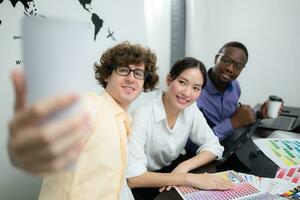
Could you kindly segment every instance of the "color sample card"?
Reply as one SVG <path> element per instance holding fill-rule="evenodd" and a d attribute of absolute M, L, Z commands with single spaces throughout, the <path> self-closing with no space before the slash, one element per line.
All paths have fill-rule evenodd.
<path fill-rule="evenodd" d="M 218 176 L 230 181 L 234 183 L 240 183 L 245 181 L 245 179 L 244 179 L 239 175 L 240 174 L 234 171 L 230 170 L 229 171 L 225 171 L 217 173 L 215 174 Z"/>
<path fill-rule="evenodd" d="M 300 141 L 296 139 L 258 139 L 254 141 L 257 146 L 263 151 L 263 153 L 267 156 L 280 167 L 282 168 L 299 167 L 300 165 Z"/>
<path fill-rule="evenodd" d="M 222 199 L 226 200 L 227 199 L 238 199 L 238 198 L 247 196 L 260 193 L 258 189 L 257 189 L 249 183 L 244 181 L 236 172 L 232 171 L 228 171 L 219 173 L 215 174 L 217 175 L 224 178 L 229 180 L 235 183 L 234 187 L 228 190 L 223 191 L 215 190 L 201 190 L 194 188 L 186 186 L 179 186 L 175 187 L 178 192 L 182 197 L 183 199 L 188 200 L 209 200 L 216 199 L 214 200 Z"/>
<path fill-rule="evenodd" d="M 286 192 L 285 192 L 282 194 L 280 196 L 293 199 L 300 199 L 300 185 L 296 187 Z"/>
<path fill-rule="evenodd" d="M 281 194 L 297 186 L 297 184 L 291 182 L 283 179 L 277 178 L 268 178 L 260 177 L 248 174 L 240 173 L 237 174 L 244 179 L 260 191 L 264 193 L 267 193 L 277 195 Z"/>
<path fill-rule="evenodd" d="M 277 195 L 265 193 L 261 194 L 250 197 L 243 198 L 243 200 L 286 200 L 286 198 L 281 197 Z"/>
<path fill-rule="evenodd" d="M 228 190 L 223 191 L 209 190 L 200 190 L 196 189 L 192 190 L 187 189 L 190 187 L 185 186 L 175 187 L 176 189 L 183 198 L 183 199 L 188 200 L 217 200 L 221 199 L 224 200 L 235 199 L 259 193 L 257 189 L 247 182 L 241 182 L 243 183 L 238 183 L 232 188 Z"/>
<path fill-rule="evenodd" d="M 200 190 L 196 188 L 185 186 L 176 186 L 175 188 L 184 200 L 208 200 L 213 199 L 217 200 L 220 199 L 225 200 L 229 199 L 242 200 L 279 200 L 286 199 L 283 197 L 289 197 L 293 195 L 293 198 L 297 199 L 300 194 L 299 190 L 300 186 L 297 187 L 297 184 L 291 182 L 283 179 L 277 178 L 268 178 L 260 177 L 249 174 L 241 173 L 233 171 L 226 171 L 224 172 L 216 173 L 216 175 L 225 179 L 229 180 L 235 184 L 233 188 L 224 191 L 212 190 Z"/>
<path fill-rule="evenodd" d="M 281 168 L 277 171 L 276 178 L 283 179 L 289 181 L 293 183 L 300 184 L 300 167 L 292 167 L 290 168 Z"/>

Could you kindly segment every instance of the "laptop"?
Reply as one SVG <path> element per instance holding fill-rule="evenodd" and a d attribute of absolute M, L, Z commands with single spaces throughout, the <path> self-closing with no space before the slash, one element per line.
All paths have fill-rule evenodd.
<path fill-rule="evenodd" d="M 293 130 L 295 122 L 296 122 L 297 118 L 298 117 L 283 116 L 279 116 L 276 118 L 272 118 L 262 119 L 259 125 L 260 128 L 264 128 L 280 130 L 290 131 Z"/>
<path fill-rule="evenodd" d="M 275 130 L 278 130 L 291 131 L 294 129 L 299 125 L 300 109 L 292 107 L 285 107 L 281 114 L 276 118 L 268 118 L 260 120 L 260 122 L 258 125 L 258 127 L 263 128 Z"/>

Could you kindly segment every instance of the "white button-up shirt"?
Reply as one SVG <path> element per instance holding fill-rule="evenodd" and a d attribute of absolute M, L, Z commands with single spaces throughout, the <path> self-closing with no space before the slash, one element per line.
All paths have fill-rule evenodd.
<path fill-rule="evenodd" d="M 133 122 L 132 133 L 129 138 L 128 148 L 129 146 L 128 165 L 127 178 L 138 176 L 148 171 L 155 171 L 171 164 L 180 154 L 183 150 L 186 144 L 188 138 L 200 146 L 196 153 L 198 153 L 204 150 L 210 151 L 221 159 L 224 148 L 220 144 L 218 139 L 208 125 L 203 115 L 195 103 L 189 106 L 180 112 L 173 128 L 170 129 L 167 122 L 166 114 L 162 100 L 162 94 L 155 99 L 145 104 L 143 108 L 139 109 L 133 113 Z"/>

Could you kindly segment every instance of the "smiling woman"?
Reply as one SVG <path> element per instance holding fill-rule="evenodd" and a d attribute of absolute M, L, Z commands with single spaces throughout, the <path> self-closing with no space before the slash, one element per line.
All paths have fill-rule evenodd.
<path fill-rule="evenodd" d="M 203 189 L 227 189 L 232 186 L 230 183 L 214 176 L 210 174 L 192 174 L 187 172 L 222 156 L 223 149 L 217 138 L 207 124 L 201 112 L 197 107 L 195 102 L 206 82 L 206 73 L 205 66 L 198 60 L 190 57 L 186 57 L 175 62 L 166 79 L 168 89 L 157 96 L 154 100 L 147 103 L 140 109 L 136 110 L 133 114 L 133 127 L 131 136 L 129 139 L 129 153 L 127 179 L 129 185 L 132 189 L 135 199 L 153 199 L 159 193 L 158 188 L 173 185 L 188 185 Z M 196 156 L 183 162 L 176 166 L 172 166 L 179 162 L 178 157 L 184 148 L 186 142 L 189 137 L 200 146 Z"/>

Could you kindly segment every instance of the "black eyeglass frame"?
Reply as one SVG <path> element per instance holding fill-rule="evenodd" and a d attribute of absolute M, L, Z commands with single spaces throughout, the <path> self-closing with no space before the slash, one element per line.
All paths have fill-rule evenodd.
<path fill-rule="evenodd" d="M 134 76 L 137 79 L 141 80 L 145 80 L 151 73 L 147 71 L 140 69 L 134 69 L 134 70 L 130 68 L 131 67 L 125 65 L 123 66 L 112 65 L 112 68 L 115 70 L 116 74 L 120 75 L 121 76 L 128 76 L 132 71 Z M 127 68 L 129 70 L 127 74 L 125 74 L 119 73 L 121 72 L 117 70 L 123 67 L 123 68 Z M 142 73 L 143 73 L 143 78 L 139 77 L 136 75 L 136 71 L 138 71 Z"/>
<path fill-rule="evenodd" d="M 234 64 L 232 65 L 236 68 L 235 69 L 240 71 L 245 68 L 246 64 L 246 63 L 244 64 L 238 63 L 233 60 L 233 59 L 228 56 L 221 53 L 216 54 L 219 56 L 221 56 L 221 60 L 225 65 Z M 222 59 L 223 56 L 223 58 L 225 57 L 229 59 L 230 61 L 231 62 L 227 62 Z"/>

